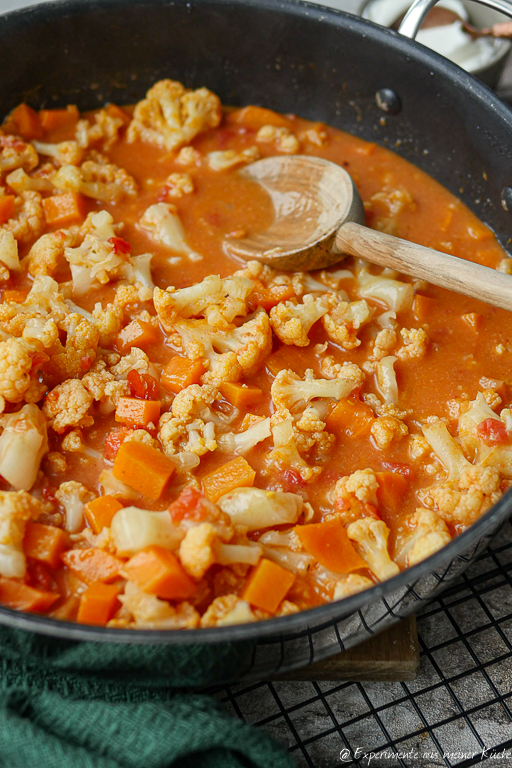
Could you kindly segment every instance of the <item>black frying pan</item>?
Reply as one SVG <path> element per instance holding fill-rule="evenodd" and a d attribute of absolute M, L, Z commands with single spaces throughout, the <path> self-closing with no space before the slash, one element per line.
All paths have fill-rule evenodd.
<path fill-rule="evenodd" d="M 64 0 L 0 16 L 0 114 L 5 115 L 23 99 L 35 108 L 64 106 L 72 101 L 82 109 L 95 108 L 110 100 L 121 104 L 137 102 L 157 79 L 170 76 L 192 87 L 208 86 L 228 105 L 255 104 L 325 122 L 388 147 L 425 170 L 463 200 L 507 245 L 512 227 L 512 214 L 503 208 L 502 197 L 512 200 L 512 191 L 503 193 L 512 182 L 512 112 L 486 87 L 442 57 L 392 31 L 343 13 L 305 3 L 264 0 Z M 261 676 L 316 661 L 362 640 L 404 616 L 419 610 L 484 548 L 512 510 L 511 491 L 475 525 L 429 559 L 386 582 L 351 598 L 292 616 L 243 626 L 187 631 L 118 630 L 80 626 L 0 608 L 0 623 L 69 639 L 168 644 L 249 641 L 251 652 L 245 672 Z M 384 88 L 395 92 L 379 101 L 392 112 L 377 107 L 376 93 Z"/>

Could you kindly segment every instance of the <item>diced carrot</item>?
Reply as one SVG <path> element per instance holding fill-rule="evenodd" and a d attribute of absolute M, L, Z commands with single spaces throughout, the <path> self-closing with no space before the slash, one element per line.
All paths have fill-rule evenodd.
<path fill-rule="evenodd" d="M 123 566 L 123 561 L 107 552 L 97 548 L 88 548 L 84 549 L 71 549 L 65 552 L 61 558 L 65 565 L 69 568 L 83 581 L 89 584 L 94 583 L 99 581 L 107 583 L 114 581 L 118 576 L 120 568 Z"/>
<path fill-rule="evenodd" d="M 343 399 L 335 406 L 326 419 L 326 424 L 327 430 L 335 434 L 343 433 L 347 436 L 357 438 L 362 437 L 368 434 L 375 417 L 372 410 L 369 406 L 362 402 L 349 399 Z"/>
<path fill-rule="evenodd" d="M 263 307 L 267 312 L 281 302 L 287 301 L 296 297 L 295 291 L 292 286 L 284 285 L 278 285 L 270 289 L 258 286 L 254 289 L 249 298 L 249 302 L 253 310 L 259 307 Z"/>
<path fill-rule="evenodd" d="M 123 506 L 114 496 L 106 495 L 97 498 L 85 505 L 84 510 L 84 514 L 87 521 L 94 532 L 98 534 L 102 531 L 104 527 L 110 527 L 111 522 L 113 517 Z"/>
<path fill-rule="evenodd" d="M 277 127 L 290 127 L 290 121 L 283 116 L 271 110 L 262 107 L 254 106 L 249 106 L 244 108 L 228 113 L 227 118 L 227 123 L 233 123 L 257 130 L 263 126 L 270 125 Z"/>
<path fill-rule="evenodd" d="M 0 225 L 3 224 L 13 217 L 15 212 L 15 195 L 5 195 L 0 197 Z"/>
<path fill-rule="evenodd" d="M 40 123 L 44 131 L 49 132 L 57 130 L 61 130 L 72 129 L 78 121 L 79 117 L 79 111 L 75 105 L 70 105 L 65 109 L 43 109 L 39 111 L 39 115 Z"/>
<path fill-rule="evenodd" d="M 126 125 L 130 122 L 130 117 L 123 109 L 112 103 L 109 103 L 105 108 L 106 112 L 108 113 L 110 117 L 121 119 Z"/>
<path fill-rule="evenodd" d="M 43 133 L 38 113 L 26 104 L 22 103 L 13 110 L 9 116 L 8 121 L 15 125 L 17 133 L 24 139 L 28 141 L 35 139 L 42 139 Z"/>
<path fill-rule="evenodd" d="M 418 322 L 427 322 L 431 315 L 433 310 L 435 309 L 438 304 L 437 300 L 417 293 L 414 297 L 413 306 L 413 313 Z"/>
<path fill-rule="evenodd" d="M 341 573 L 348 574 L 356 570 L 367 568 L 367 564 L 359 555 L 354 548 L 340 520 L 333 519 L 321 523 L 296 526 L 294 530 L 304 549 L 315 558 L 320 565 L 335 573 Z"/>
<path fill-rule="evenodd" d="M 76 223 L 80 223 L 86 218 L 87 212 L 85 199 L 80 193 L 70 192 L 57 195 L 43 199 L 43 206 L 46 218 L 47 224 L 51 226 L 64 226 Z"/>
<path fill-rule="evenodd" d="M 133 346 L 144 348 L 146 346 L 156 342 L 159 338 L 159 331 L 146 321 L 135 319 L 122 329 L 118 335 L 115 342 L 117 348 L 123 354 L 128 353 Z"/>
<path fill-rule="evenodd" d="M 160 409 L 161 405 L 160 401 L 144 400 L 128 397 L 120 397 L 115 412 L 115 420 L 130 426 L 136 427 L 141 426 L 145 427 L 152 423 L 157 426 L 160 415 Z"/>
<path fill-rule="evenodd" d="M 47 591 L 28 586 L 19 580 L 0 577 L 0 603 L 5 606 L 15 609 L 24 611 L 45 612 L 59 597 L 59 593 Z"/>
<path fill-rule="evenodd" d="M 245 385 L 229 382 L 225 382 L 220 384 L 219 388 L 224 398 L 236 408 L 244 408 L 260 398 L 263 393 L 261 389 L 253 385 Z"/>
<path fill-rule="evenodd" d="M 72 595 L 65 599 L 63 603 L 52 611 L 50 612 L 49 617 L 64 621 L 69 620 L 75 620 L 76 618 L 80 602 L 80 600 L 76 595 Z"/>
<path fill-rule="evenodd" d="M 469 328 L 475 332 L 477 332 L 481 329 L 483 317 L 480 313 L 472 313 L 462 314 L 461 318 Z"/>
<path fill-rule="evenodd" d="M 295 575 L 288 570 L 264 557 L 252 571 L 242 595 L 242 598 L 254 606 L 273 614 L 295 581 Z"/>
<path fill-rule="evenodd" d="M 86 591 L 81 595 L 76 621 L 79 623 L 100 626 L 105 626 L 119 606 L 118 595 L 118 588 L 114 585 L 108 585 L 101 582 L 97 582 L 90 585 Z"/>
<path fill-rule="evenodd" d="M 158 546 L 149 546 L 140 551 L 129 560 L 124 567 L 127 577 L 144 591 L 166 599 L 187 599 L 196 591 L 196 584 L 187 574 L 174 554 L 165 548 Z"/>
<path fill-rule="evenodd" d="M 154 447 L 133 441 L 125 441 L 120 446 L 115 459 L 112 471 L 115 477 L 142 494 L 152 499 L 159 499 L 167 483 L 175 471 L 175 464 L 164 454 Z"/>
<path fill-rule="evenodd" d="M 60 563 L 60 556 L 69 545 L 69 539 L 67 533 L 61 529 L 55 526 L 36 523 L 28 523 L 26 527 L 23 545 L 26 556 L 34 559 L 42 563 L 48 564 L 52 568 L 57 568 Z"/>
<path fill-rule="evenodd" d="M 183 389 L 193 384 L 199 384 L 201 377 L 207 369 L 204 360 L 193 360 L 176 355 L 168 362 L 162 372 L 160 380 L 162 386 L 172 393 L 177 394 Z"/>
<path fill-rule="evenodd" d="M 6 302 L 23 303 L 26 299 L 28 295 L 29 291 L 27 290 L 23 290 L 5 289 L 3 292 L 3 301 Z"/>
<path fill-rule="evenodd" d="M 398 472 L 384 471 L 376 473 L 376 478 L 379 484 L 377 492 L 377 499 L 379 507 L 384 512 L 396 516 L 399 511 L 409 485 L 409 480 Z"/>
<path fill-rule="evenodd" d="M 220 466 L 202 478 L 204 493 L 209 500 L 214 503 L 222 496 L 239 487 L 250 487 L 253 485 L 256 473 L 248 462 L 243 457 L 239 457 Z"/>

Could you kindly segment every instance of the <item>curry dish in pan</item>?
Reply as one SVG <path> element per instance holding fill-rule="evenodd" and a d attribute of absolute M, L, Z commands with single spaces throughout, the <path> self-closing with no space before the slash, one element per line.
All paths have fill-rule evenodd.
<path fill-rule="evenodd" d="M 133 109 L 112 105 L 82 116 L 75 107 L 37 112 L 23 103 L 6 118 L 0 133 L 0 604 L 65 620 L 108 627 L 172 629 L 222 626 L 286 615 L 360 592 L 433 554 L 485 513 L 509 486 L 512 475 L 512 410 L 511 405 L 512 321 L 510 313 L 351 258 L 318 273 L 279 273 L 257 262 L 239 263 L 227 255 L 226 243 L 265 228 L 273 217 L 270 200 L 262 188 L 237 172 L 246 165 L 273 154 L 312 154 L 346 167 L 362 194 L 369 226 L 510 273 L 512 264 L 490 230 L 436 181 L 389 151 L 328 126 L 254 106 L 228 110 L 208 88 L 191 91 L 171 79 L 156 83 Z"/>

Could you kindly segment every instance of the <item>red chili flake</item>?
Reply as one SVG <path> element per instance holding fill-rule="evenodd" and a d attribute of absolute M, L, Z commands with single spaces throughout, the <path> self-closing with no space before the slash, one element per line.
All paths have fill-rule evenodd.
<path fill-rule="evenodd" d="M 131 430 L 125 427 L 121 427 L 108 433 L 105 439 L 105 459 L 112 462 L 116 456 L 120 446 L 131 431 Z"/>
<path fill-rule="evenodd" d="M 131 247 L 129 243 L 122 238 L 118 237 L 112 237 L 108 239 L 108 242 L 112 244 L 113 248 L 115 254 L 124 257 L 131 255 Z"/>
<path fill-rule="evenodd" d="M 148 400 L 157 400 L 159 393 L 159 383 L 155 378 L 148 374 L 140 374 L 137 370 L 133 370 L 128 373 L 127 378 L 130 390 L 131 396 L 139 399 Z"/>
<path fill-rule="evenodd" d="M 201 520 L 204 515 L 201 503 L 203 499 L 202 494 L 194 488 L 185 488 L 176 500 L 169 505 L 169 512 L 173 523 L 179 523 L 182 519 L 195 520 Z"/>
<path fill-rule="evenodd" d="M 488 418 L 479 424 L 476 431 L 478 435 L 486 445 L 491 446 L 510 443 L 510 437 L 502 421 L 494 418 Z"/>
<path fill-rule="evenodd" d="M 168 196 L 169 188 L 165 185 L 159 192 L 156 197 L 156 201 L 159 202 L 165 202 L 168 200 Z"/>
<path fill-rule="evenodd" d="M 413 468 L 409 465 L 405 463 L 395 462 L 390 462 L 386 461 L 382 463 L 382 469 L 398 474 L 402 475 L 405 479 L 411 479 L 413 474 Z"/>

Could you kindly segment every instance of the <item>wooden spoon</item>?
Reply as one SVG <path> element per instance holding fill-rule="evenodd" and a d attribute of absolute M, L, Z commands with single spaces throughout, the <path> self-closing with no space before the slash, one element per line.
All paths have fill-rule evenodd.
<path fill-rule="evenodd" d="M 256 259 L 277 269 L 288 271 L 313 270 L 327 267 L 341 260 L 344 255 L 359 257 L 384 267 L 389 267 L 461 294 L 473 297 L 502 308 L 512 310 L 512 276 L 366 227 L 363 203 L 350 175 L 341 167 L 326 160 L 309 156 L 296 155 L 270 157 L 253 163 L 239 172 L 243 176 L 257 182 L 268 192 L 275 210 L 275 218 L 269 228 L 241 240 L 224 242 L 228 254 L 246 260 Z"/>
<path fill-rule="evenodd" d="M 493 37 L 499 39 L 510 39 L 512 36 L 512 21 L 499 22 L 488 28 L 477 28 L 472 25 L 455 12 L 449 9 L 441 7 L 434 7 L 427 15 L 420 29 L 425 29 L 448 25 L 452 24 L 456 21 L 460 21 L 463 30 L 475 39 L 481 37 Z M 404 12 L 391 24 L 390 29 L 398 31 L 399 27 L 405 16 Z"/>

